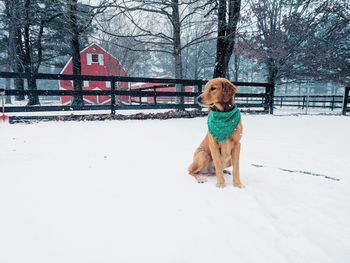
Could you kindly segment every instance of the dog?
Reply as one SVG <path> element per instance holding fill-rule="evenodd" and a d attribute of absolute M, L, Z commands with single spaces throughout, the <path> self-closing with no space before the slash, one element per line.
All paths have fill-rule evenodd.
<path fill-rule="evenodd" d="M 233 166 L 233 185 L 242 189 L 243 185 L 240 180 L 239 167 L 239 162 L 241 145 L 240 141 L 242 137 L 243 128 L 239 111 L 236 105 L 234 96 L 238 90 L 236 86 L 226 79 L 222 78 L 214 78 L 206 83 L 205 90 L 201 95 L 197 97 L 197 101 L 200 105 L 209 108 L 208 126 L 209 130 L 201 144 L 195 151 L 192 164 L 189 166 L 188 171 L 190 175 L 194 176 L 199 183 L 204 183 L 206 180 L 206 175 L 216 175 L 216 186 L 220 188 L 225 187 L 225 180 L 223 174 L 229 172 L 223 169 Z M 210 118 L 213 117 L 215 122 L 215 116 L 218 115 L 218 116 L 230 114 L 238 110 L 239 120 L 235 119 L 237 126 L 230 129 L 234 129 L 231 134 L 218 135 L 214 133 L 214 129 L 210 127 Z M 228 125 L 224 124 L 217 129 L 219 131 L 225 129 L 232 124 L 230 121 Z"/>

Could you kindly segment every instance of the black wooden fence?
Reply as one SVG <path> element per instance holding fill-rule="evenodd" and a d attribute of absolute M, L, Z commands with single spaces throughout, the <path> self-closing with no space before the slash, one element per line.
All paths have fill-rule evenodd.
<path fill-rule="evenodd" d="M 303 109 L 306 108 L 327 108 L 331 110 L 338 109 L 343 107 L 343 96 L 337 95 L 275 95 L 274 100 L 274 104 L 276 108 L 278 107 L 282 108 L 283 107 L 294 107 Z"/>
<path fill-rule="evenodd" d="M 0 72 L 0 78 L 23 79 L 39 80 L 43 79 L 48 80 L 70 80 L 93 81 L 101 81 L 110 82 L 111 90 L 84 90 L 80 91 L 68 90 L 51 90 L 47 89 L 29 90 L 5 90 L 5 96 L 29 95 L 46 96 L 72 96 L 76 95 L 87 96 L 110 96 L 112 102 L 108 105 L 94 105 L 90 104 L 78 106 L 69 105 L 31 106 L 5 106 L 5 112 L 26 112 L 61 111 L 104 110 L 110 110 L 111 114 L 115 114 L 116 110 L 137 109 L 175 109 L 196 108 L 200 109 L 200 107 L 193 98 L 192 103 L 182 103 L 178 104 L 172 103 L 157 103 L 157 98 L 162 97 L 189 97 L 196 98 L 202 91 L 203 87 L 207 81 L 203 80 L 167 79 L 149 78 L 142 78 L 115 76 L 70 75 L 54 74 L 40 74 Z M 255 83 L 237 82 L 234 84 L 238 86 L 260 87 L 264 88 L 264 92 L 260 93 L 236 93 L 237 103 L 239 107 L 256 112 L 269 113 L 273 114 L 273 100 L 274 88 L 271 84 L 265 83 Z M 122 82 L 135 83 L 135 82 L 152 83 L 161 83 L 166 85 L 159 86 L 147 87 L 148 91 L 142 90 L 118 90 L 116 83 Z M 194 92 L 179 92 L 157 91 L 157 89 L 168 87 L 173 87 L 177 84 L 188 86 L 194 86 Z M 139 103 L 126 104 L 124 103 L 116 103 L 115 96 L 127 96 L 139 98 Z M 140 97 L 153 97 L 153 103 L 142 103 Z M 255 98 L 255 101 L 250 100 L 247 102 L 242 101 L 242 98 Z"/>
<path fill-rule="evenodd" d="M 350 112 L 350 99 L 349 97 L 350 87 L 344 87 L 344 96 L 338 95 L 297 95 L 293 96 L 287 95 L 274 95 L 274 105 L 277 109 L 277 107 L 295 107 L 303 109 L 306 108 L 327 108 L 333 111 L 335 109 L 341 109 L 344 116 L 348 112 Z"/>

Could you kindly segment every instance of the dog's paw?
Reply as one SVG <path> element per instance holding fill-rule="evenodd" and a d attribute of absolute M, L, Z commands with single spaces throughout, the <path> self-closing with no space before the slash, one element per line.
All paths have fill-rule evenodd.
<path fill-rule="evenodd" d="M 244 188 L 244 185 L 239 181 L 233 181 L 233 183 L 234 187 L 243 188 Z"/>
<path fill-rule="evenodd" d="M 220 188 L 224 188 L 225 186 L 225 181 L 221 180 L 220 181 L 218 180 L 216 184 L 216 187 Z"/>
<path fill-rule="evenodd" d="M 204 176 L 200 175 L 196 175 L 195 178 L 196 179 L 198 183 L 203 183 L 207 182 L 207 178 Z"/>

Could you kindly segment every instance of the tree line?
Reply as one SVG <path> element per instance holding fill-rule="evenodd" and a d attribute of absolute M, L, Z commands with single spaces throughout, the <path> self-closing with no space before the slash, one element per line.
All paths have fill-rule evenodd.
<path fill-rule="evenodd" d="M 81 68 L 79 52 L 88 42 L 97 42 L 120 60 L 130 76 L 145 76 L 170 75 L 176 78 L 200 78 L 225 77 L 238 81 L 248 72 L 257 80 L 278 84 L 298 82 L 323 81 L 345 84 L 349 83 L 350 74 L 350 5 L 347 0 L 159 0 L 111 0 L 89 1 L 65 0 L 1 0 L 0 40 L 1 50 L 1 64 L 10 71 L 35 73 L 40 71 L 42 64 L 60 66 L 68 55 L 73 59 L 73 74 L 80 74 Z M 23 80 L 16 79 L 14 85 L 15 89 L 24 89 Z M 40 103 L 37 97 L 29 97 L 29 104 L 34 105 Z M 74 90 L 80 90 L 82 85 L 81 81 L 73 81 Z M 82 97 L 75 97 L 72 104 L 79 105 L 83 104 Z M 36 82 L 27 83 L 28 89 L 36 89 Z M 183 90 L 179 84 L 177 90 Z"/>
<path fill-rule="evenodd" d="M 80 52 L 82 45 L 89 42 L 89 35 L 93 30 L 93 19 L 99 12 L 103 12 L 103 8 L 80 3 L 76 0 L 5 0 L 1 2 L 1 18 L 0 22 L 1 30 L 0 39 L 1 51 L 1 63 L 5 69 L 15 72 L 38 73 L 42 65 L 62 66 L 61 57 L 72 56 L 73 60 L 73 74 L 81 74 Z M 37 89 L 36 79 L 30 78 L 26 81 L 28 89 L 33 90 Z M 24 90 L 24 83 L 23 79 L 14 79 L 14 88 L 20 90 Z M 28 98 L 28 105 L 35 105 L 40 104 L 38 96 L 30 95 Z M 74 105 L 81 105 L 83 102 L 82 96 L 75 96 L 73 102 Z M 74 81 L 74 89 L 81 90 L 81 81 Z M 16 100 L 24 100 L 24 96 L 17 96 Z"/>

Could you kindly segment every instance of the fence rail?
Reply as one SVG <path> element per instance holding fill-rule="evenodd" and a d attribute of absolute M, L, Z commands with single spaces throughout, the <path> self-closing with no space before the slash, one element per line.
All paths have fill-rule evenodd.
<path fill-rule="evenodd" d="M 114 76 L 71 75 L 53 74 L 40 74 L 0 72 L 0 78 L 20 79 L 27 79 L 29 81 L 45 79 L 46 80 L 59 80 L 102 81 L 106 81 L 110 82 L 110 90 L 83 90 L 79 91 L 73 90 L 43 90 L 39 89 L 17 90 L 5 90 L 5 96 L 16 96 L 20 95 L 33 96 L 110 96 L 111 100 L 109 105 L 72 105 L 68 106 L 64 105 L 44 106 L 5 106 L 5 112 L 32 112 L 55 111 L 110 110 L 113 115 L 116 110 L 127 109 L 170 109 L 201 108 L 198 104 L 192 103 L 182 103 L 178 104 L 170 103 L 161 103 L 157 102 L 157 98 L 163 97 L 174 97 L 193 98 L 197 97 L 202 91 L 202 87 L 206 84 L 206 80 L 163 79 L 155 78 L 145 78 Z M 240 93 L 236 94 L 236 98 L 252 98 L 259 99 L 259 101 L 237 102 L 239 107 L 248 109 L 256 112 L 273 113 L 273 85 L 266 83 L 257 83 L 235 82 L 234 84 L 238 86 L 261 87 L 265 88 L 265 93 Z M 122 90 L 116 89 L 116 82 L 122 82 L 133 83 L 137 82 L 150 83 L 159 83 L 164 85 L 160 85 L 139 89 L 141 90 Z M 195 92 L 161 91 L 157 91 L 157 89 L 175 87 L 175 83 L 185 86 L 191 86 L 196 87 Z M 131 102 L 131 98 L 140 98 L 138 105 L 118 104 L 115 100 L 115 96 L 129 96 Z M 153 103 L 142 103 L 141 97 L 154 97 Z"/>

